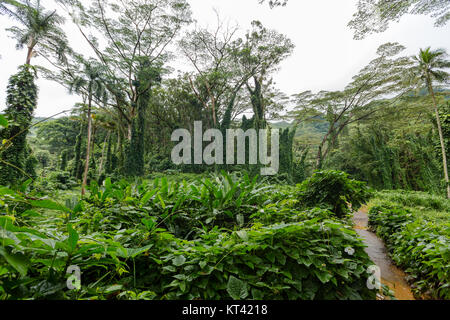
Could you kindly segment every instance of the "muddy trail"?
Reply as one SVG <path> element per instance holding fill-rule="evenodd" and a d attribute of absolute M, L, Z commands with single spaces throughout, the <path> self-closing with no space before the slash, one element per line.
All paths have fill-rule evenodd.
<path fill-rule="evenodd" d="M 371 259 L 381 270 L 381 282 L 389 287 L 394 293 L 397 300 L 414 300 L 414 297 L 406 280 L 405 279 L 406 275 L 403 271 L 396 267 L 388 255 L 388 253 L 383 241 L 380 239 L 373 233 L 368 230 L 368 214 L 363 210 L 362 210 L 354 214 L 353 221 L 355 225 L 355 229 L 362 239 L 364 243 L 368 246 L 365 250 Z"/>

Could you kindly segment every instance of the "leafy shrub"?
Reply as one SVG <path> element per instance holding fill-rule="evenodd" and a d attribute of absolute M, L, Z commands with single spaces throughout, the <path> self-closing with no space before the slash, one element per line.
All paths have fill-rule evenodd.
<path fill-rule="evenodd" d="M 364 250 L 364 245 L 353 230 L 343 222 L 327 219 L 333 214 L 326 209 L 316 208 L 302 211 L 296 209 L 295 188 L 266 186 L 247 176 L 240 177 L 223 174 L 215 177 L 192 182 L 170 182 L 164 178 L 133 185 L 124 180 L 113 183 L 106 178 L 102 187 L 92 181 L 89 196 L 80 201 L 74 200 L 67 201 L 65 206 L 45 198 L 30 197 L 25 186 L 18 192 L 0 187 L 0 241 L 3 245 L 0 254 L 0 299 L 274 299 L 374 299 L 375 292 L 367 288 L 367 267 L 372 264 Z M 80 289 L 70 291 L 66 287 L 68 265 L 78 265 L 82 271 L 82 284 Z M 24 223 L 22 216 L 17 217 L 11 204 L 24 203 L 30 207 L 23 215 L 31 218 Z M 348 255 L 348 247 L 354 248 L 354 255 Z M 282 214 L 272 215 L 281 208 Z M 277 203 L 271 205 L 273 195 Z M 284 223 L 273 224 L 277 220 Z"/>
<path fill-rule="evenodd" d="M 278 299 L 293 300 L 302 299 L 306 300 L 317 299 L 374 299 L 376 292 L 367 288 L 366 283 L 368 275 L 366 271 L 372 263 L 365 252 L 364 247 L 353 230 L 335 221 L 326 220 L 321 223 L 311 221 L 289 224 L 281 224 L 265 227 L 255 227 L 251 229 L 243 229 L 232 234 L 210 233 L 200 240 L 181 243 L 164 256 L 155 255 L 150 251 L 149 260 L 160 259 L 162 276 L 149 276 L 141 285 L 149 288 L 165 299 L 203 299 L 207 300 L 226 299 Z M 351 256 L 344 250 L 349 247 L 356 251 Z"/>
<path fill-rule="evenodd" d="M 369 224 L 386 243 L 391 253 L 392 258 L 399 266 L 404 268 L 406 272 L 410 273 L 413 284 L 413 292 L 417 295 L 426 294 L 434 298 L 450 299 L 450 241 L 449 237 L 440 233 L 440 229 L 431 223 L 425 223 L 422 221 L 414 219 L 410 211 L 399 206 L 385 205 L 379 205 L 371 208 L 369 212 Z"/>
<path fill-rule="evenodd" d="M 264 182 L 271 184 L 279 185 L 290 184 L 292 183 L 292 180 L 288 173 L 280 173 L 279 174 L 271 176 L 266 176 L 262 178 Z"/>
<path fill-rule="evenodd" d="M 257 210 L 258 206 L 263 200 L 269 188 L 257 182 L 257 178 L 251 179 L 247 176 L 240 178 L 223 173 L 213 179 L 204 179 L 190 183 L 170 182 L 166 178 L 156 179 L 152 182 L 145 182 L 135 188 L 125 180 L 113 184 L 107 178 L 103 187 L 99 187 L 94 181 L 91 185 L 91 196 L 87 199 L 88 205 L 82 217 L 83 222 L 91 225 L 97 221 L 100 229 L 90 229 L 94 231 L 103 231 L 131 227 L 142 222 L 151 230 L 157 226 L 164 227 L 180 238 L 193 238 L 197 229 L 212 228 L 216 226 L 230 228 L 237 226 L 242 226 L 249 221 L 251 214 Z"/>
<path fill-rule="evenodd" d="M 399 203 L 405 206 L 415 207 L 419 207 L 450 212 L 450 200 L 439 196 L 424 192 L 412 191 L 397 190 L 395 191 L 383 191 L 376 193 L 377 197 L 390 201 Z"/>
<path fill-rule="evenodd" d="M 370 198 L 372 191 L 368 188 L 364 182 L 357 181 L 349 178 L 345 172 L 330 170 L 315 172 L 313 176 L 299 185 L 297 195 L 301 206 L 311 208 L 317 206 L 323 206 L 335 213 L 337 217 L 342 217 L 349 213 L 349 204 L 354 208 L 358 209 L 363 204 Z"/>
<path fill-rule="evenodd" d="M 160 172 L 173 169 L 176 169 L 176 167 L 170 159 L 170 156 L 162 155 L 158 155 L 157 153 L 157 155 L 150 157 L 146 162 L 146 172 Z"/>
<path fill-rule="evenodd" d="M 47 199 L 38 199 L 30 200 L 29 196 L 4 188 L 0 188 L 0 241 L 2 245 L 0 249 L 0 299 L 79 299 L 85 296 L 96 299 L 106 299 L 111 285 L 107 285 L 130 270 L 129 260 L 140 254 L 145 253 L 151 247 L 145 241 L 146 234 L 141 232 L 136 235 L 136 230 L 118 230 L 114 233 L 98 233 L 83 234 L 77 230 L 73 223 L 68 222 L 69 216 L 75 216 L 83 210 L 82 202 L 75 204 L 72 209 Z M 83 283 L 87 284 L 80 290 L 68 290 L 66 282 L 67 277 L 66 270 L 69 265 L 77 265 L 83 272 Z M 25 211 L 24 215 L 32 216 L 35 220 L 29 220 L 24 224 L 21 217 L 14 216 L 10 208 L 2 205 L 4 198 L 21 203 L 27 203 L 32 209 Z M 52 215 L 52 219 L 42 215 L 39 209 L 44 209 L 47 214 Z M 149 294 L 142 294 L 143 299 Z"/>
<path fill-rule="evenodd" d="M 71 176 L 70 172 L 64 171 L 54 171 L 49 174 L 48 180 L 52 183 L 55 188 L 61 190 L 65 190 L 70 189 L 78 185 L 76 181 Z"/>

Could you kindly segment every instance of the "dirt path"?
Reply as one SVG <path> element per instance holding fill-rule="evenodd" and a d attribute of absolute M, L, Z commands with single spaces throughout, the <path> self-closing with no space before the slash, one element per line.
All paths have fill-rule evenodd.
<path fill-rule="evenodd" d="M 381 269 L 381 282 L 389 287 L 394 292 L 395 296 L 398 300 L 415 300 L 408 284 L 405 279 L 405 273 L 394 265 L 392 261 L 389 257 L 383 241 L 377 237 L 374 233 L 368 231 L 368 214 L 363 210 L 354 214 L 353 220 L 355 224 L 355 229 L 368 247 L 365 249 L 371 260 Z"/>

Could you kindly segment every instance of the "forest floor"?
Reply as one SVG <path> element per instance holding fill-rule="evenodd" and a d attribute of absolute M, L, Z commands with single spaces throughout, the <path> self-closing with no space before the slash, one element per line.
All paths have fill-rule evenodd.
<path fill-rule="evenodd" d="M 394 293 L 396 300 L 414 300 L 414 297 L 411 291 L 410 287 L 405 279 L 406 275 L 403 271 L 396 267 L 388 255 L 388 253 L 383 241 L 370 231 L 368 229 L 368 219 L 367 208 L 363 208 L 353 215 L 353 221 L 355 225 L 354 228 L 361 237 L 367 246 L 366 251 L 373 262 L 380 268 L 381 274 L 381 283 L 388 286 Z"/>

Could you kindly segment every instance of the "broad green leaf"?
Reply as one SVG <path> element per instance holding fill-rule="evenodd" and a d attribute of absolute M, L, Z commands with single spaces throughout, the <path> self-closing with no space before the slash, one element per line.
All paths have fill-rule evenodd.
<path fill-rule="evenodd" d="M 127 248 L 127 253 L 128 257 L 134 258 L 142 253 L 146 252 L 147 251 L 152 247 L 153 247 L 153 244 L 151 244 L 146 246 L 145 246 L 141 248 Z"/>
<path fill-rule="evenodd" d="M 166 207 L 165 203 L 161 196 L 158 194 L 158 198 L 160 201 L 162 208 L 165 209 Z"/>
<path fill-rule="evenodd" d="M 68 244 L 71 251 L 74 251 L 76 247 L 79 237 L 79 236 L 76 230 L 73 228 L 71 224 L 68 224 L 67 226 L 69 235 L 68 240 Z"/>
<path fill-rule="evenodd" d="M 233 276 L 230 276 L 227 286 L 227 291 L 231 297 L 235 300 L 238 300 L 245 299 L 248 295 L 247 283 Z"/>
<path fill-rule="evenodd" d="M 249 237 L 248 238 L 248 233 L 244 230 L 239 230 L 241 231 L 237 231 L 236 233 L 242 240 L 247 241 Z"/>
<path fill-rule="evenodd" d="M 108 294 L 113 293 L 119 291 L 123 289 L 123 285 L 115 284 L 117 285 L 112 285 L 106 288 L 103 293 Z"/>
<path fill-rule="evenodd" d="M 9 264 L 15 269 L 24 277 L 27 273 L 30 263 L 27 257 L 22 254 L 16 253 L 18 254 L 12 254 L 8 253 L 4 247 L 0 247 L 0 255 L 2 255 Z"/>
<path fill-rule="evenodd" d="M 178 266 L 180 266 L 184 264 L 186 260 L 186 258 L 182 255 L 178 255 L 180 256 L 176 256 L 172 261 L 173 265 Z"/>
<path fill-rule="evenodd" d="M 147 204 L 150 199 L 154 196 L 157 191 L 157 189 L 153 189 L 153 190 L 147 192 L 142 198 L 140 202 L 141 206 L 143 206 Z"/>
<path fill-rule="evenodd" d="M 8 122 L 6 118 L 2 115 L 0 115 L 0 127 L 2 127 L 7 128 L 8 126 Z"/>
<path fill-rule="evenodd" d="M 314 270 L 315 275 L 316 275 L 323 284 L 327 283 L 334 276 L 330 273 L 325 271 L 322 271 Z"/>
<path fill-rule="evenodd" d="M 152 230 L 156 224 L 154 220 L 149 218 L 144 218 L 140 221 L 144 224 L 148 230 Z"/>
<path fill-rule="evenodd" d="M 111 180 L 108 176 L 108 178 L 106 178 L 104 182 L 102 183 L 104 183 L 105 191 L 108 191 L 112 189 L 112 185 Z"/>
<path fill-rule="evenodd" d="M 241 227 L 243 226 L 245 221 L 244 220 L 244 216 L 242 214 L 238 214 L 236 217 L 236 220 L 239 226 Z"/>
<path fill-rule="evenodd" d="M 50 200 L 31 200 L 30 203 L 32 205 L 35 207 L 48 209 L 66 212 L 66 213 L 70 213 L 71 211 L 70 209 L 58 203 L 54 202 Z"/>

